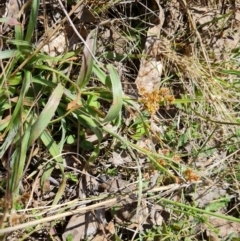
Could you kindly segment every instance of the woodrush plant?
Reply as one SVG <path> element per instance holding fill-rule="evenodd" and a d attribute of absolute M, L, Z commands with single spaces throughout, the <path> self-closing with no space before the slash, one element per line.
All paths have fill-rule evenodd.
<path fill-rule="evenodd" d="M 22 181 L 30 165 L 32 158 L 38 151 L 36 146 L 40 145 L 51 156 L 51 160 L 41 163 L 41 186 L 50 177 L 54 169 L 59 169 L 61 174 L 61 181 L 60 186 L 52 203 L 53 207 L 62 198 L 66 185 L 66 177 L 62 152 L 67 137 L 72 134 L 68 124 L 77 131 L 77 135 L 90 129 L 97 137 L 97 142 L 88 158 L 87 163 L 94 162 L 99 155 L 101 142 L 103 138 L 103 133 L 107 133 L 123 144 L 137 163 L 138 175 L 138 209 L 140 205 L 143 188 L 143 180 L 140 166 L 138 162 L 140 152 L 155 166 L 156 170 L 175 179 L 176 173 L 183 174 L 188 170 L 188 165 L 181 162 L 174 161 L 172 157 L 157 153 L 154 149 L 139 147 L 134 140 L 144 137 L 151 139 L 151 133 L 148 116 L 142 114 L 138 106 L 139 102 L 135 99 L 123 95 L 121 80 L 114 66 L 110 64 L 105 66 L 93 57 L 86 46 L 81 51 L 84 56 L 79 73 L 75 82 L 70 75 L 62 73 L 61 65 L 66 64 L 77 66 L 70 59 L 78 54 L 77 52 L 68 52 L 59 57 L 51 57 L 47 54 L 40 51 L 40 47 L 36 47 L 31 43 L 34 36 L 34 29 L 37 23 L 37 15 L 39 8 L 39 0 L 32 0 L 30 19 L 25 33 L 23 27 L 17 23 L 14 30 L 15 35 L 14 39 L 8 41 L 12 49 L 8 50 L 2 50 L 0 54 L 2 62 L 0 108 L 1 122 L 0 128 L 1 136 L 0 158 L 5 158 L 9 180 L 6 187 L 6 197 L 7 203 L 4 214 L 17 209 L 19 197 L 23 191 Z M 198 75 L 199 84 L 195 82 L 197 91 L 191 95 L 174 100 L 171 95 L 171 103 L 178 104 L 179 110 L 185 111 L 192 119 L 193 107 L 198 105 L 205 113 L 211 112 L 211 107 L 206 108 L 205 98 L 207 94 L 200 88 L 202 83 L 206 87 L 210 76 Z M 159 203 L 163 205 L 168 205 L 174 211 L 191 216 L 204 214 L 226 219 L 232 221 L 239 222 L 239 219 L 201 209 L 165 198 L 160 198 Z M 132 126 L 133 134 L 127 138 L 123 137 L 122 133 L 117 131 L 123 121 L 122 109 L 126 107 L 134 111 L 139 119 Z M 173 55 L 167 56 L 179 72 L 180 80 L 185 80 L 180 71 L 185 71 L 193 80 L 197 75 L 189 66 L 190 61 L 173 54 Z M 58 210 L 62 215 L 57 215 L 26 223 L 25 226 L 40 224 L 45 221 L 51 221 L 74 214 L 63 210 Z M 94 28 L 90 33 L 86 42 L 92 53 L 95 54 L 97 41 L 98 28 Z M 25 227 L 16 224 L 15 227 L 0 230 L 0 234 Z M 173 232 L 165 226 L 165 239 L 172 237 Z M 93 87 L 90 83 L 92 75 L 95 75 L 99 85 Z M 222 73 L 239 75 L 238 72 L 225 69 Z M 158 103 L 154 102 L 154 112 L 158 111 Z M 202 74 L 206 72 L 205 68 L 196 70 Z M 178 144 L 179 148 L 185 145 L 185 140 Z M 63 19 L 51 34 L 63 24 Z M 59 136 L 55 136 L 55 129 L 60 130 Z M 145 99 L 144 104 L 149 107 L 149 103 Z M 201 177 L 197 172 L 195 178 Z M 77 5 L 78 6 L 84 1 L 80 1 Z M 3 215 L 2 220 L 8 215 Z M 164 160 L 164 164 L 158 160 Z M 160 103 L 162 98 L 158 97 Z M 102 100 L 107 104 L 103 105 Z M 111 128 L 106 124 L 110 124 Z"/>
<path fill-rule="evenodd" d="M 53 170 L 57 165 L 61 173 L 61 183 L 52 205 L 59 203 L 66 185 L 66 178 L 63 165 L 63 159 L 60 154 L 67 135 L 66 130 L 66 122 L 74 120 L 78 124 L 79 130 L 87 128 L 93 131 L 98 138 L 98 143 L 94 148 L 88 161 L 93 162 L 99 154 L 99 147 L 103 134 L 102 126 L 116 119 L 121 117 L 121 111 L 123 103 L 123 94 L 120 79 L 115 69 L 112 65 L 108 65 L 107 70 L 109 75 L 105 74 L 97 64 L 93 62 L 93 56 L 90 55 L 86 47 L 83 51 L 86 61 L 82 61 L 82 66 L 76 84 L 72 81 L 58 69 L 51 67 L 57 63 L 68 62 L 69 55 L 68 53 L 61 58 L 57 57 L 51 57 L 41 52 L 34 52 L 34 47 L 31 42 L 34 34 L 34 29 L 37 22 L 37 16 L 39 5 L 39 0 L 34 0 L 32 4 L 30 18 L 25 36 L 21 25 L 15 25 L 15 39 L 7 41 L 14 49 L 1 51 L 1 59 L 9 59 L 9 62 L 2 62 L 1 89 L 2 94 L 0 100 L 2 104 L 1 113 L 2 122 L 1 131 L 2 131 L 1 138 L 3 142 L 0 149 L 0 157 L 2 158 L 7 155 L 6 166 L 8 173 L 9 181 L 6 188 L 6 198 L 11 200 L 6 207 L 5 214 L 11 209 L 16 209 L 18 197 L 22 191 L 22 180 L 30 164 L 33 153 L 37 151 L 35 145 L 40 142 L 45 146 L 51 156 L 55 159 L 56 163 L 47 162 L 43 168 L 43 173 L 41 177 L 41 186 L 50 177 Z M 110 103 L 110 107 L 107 113 L 104 117 L 100 116 L 91 103 L 90 98 L 94 98 L 97 103 L 99 98 L 104 99 Z M 94 64 L 103 85 L 101 88 L 90 89 L 86 86 L 89 82 Z M 59 143 L 54 138 L 50 128 L 53 123 L 59 123 L 61 130 L 61 138 Z M 89 36 L 88 43 L 90 43 L 91 50 L 94 54 L 96 47 L 96 41 L 97 27 Z M 15 68 L 27 58 L 30 60 L 19 69 Z M 83 99 L 82 96 L 87 96 L 88 100 Z"/>

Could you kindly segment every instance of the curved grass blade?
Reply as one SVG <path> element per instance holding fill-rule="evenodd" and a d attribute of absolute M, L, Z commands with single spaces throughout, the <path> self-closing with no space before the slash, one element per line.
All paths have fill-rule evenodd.
<path fill-rule="evenodd" d="M 30 136 L 29 141 L 29 145 L 32 145 L 35 140 L 40 136 L 48 125 L 54 115 L 57 108 L 61 99 L 64 89 L 64 87 L 60 84 L 58 84 L 58 85 L 53 92 L 50 97 L 45 107 L 41 113 L 39 117 L 33 125 Z"/>
<path fill-rule="evenodd" d="M 93 70 L 94 74 L 98 77 L 99 81 L 103 83 L 101 84 L 104 84 L 106 87 L 111 88 L 111 82 L 109 76 L 107 74 L 106 75 L 102 69 L 101 71 L 101 68 L 95 63 L 93 66 Z"/>
<path fill-rule="evenodd" d="M 123 94 L 121 82 L 118 74 L 113 65 L 108 65 L 108 69 L 110 74 L 110 78 L 112 86 L 113 102 L 108 112 L 106 117 L 104 118 L 103 123 L 107 123 L 112 121 L 118 117 L 122 109 L 123 101 Z"/>
<path fill-rule="evenodd" d="M 93 64 L 94 60 L 92 56 L 88 50 L 86 46 L 85 46 L 83 51 L 82 64 L 77 82 L 76 82 L 79 87 L 82 88 L 85 86 L 86 86 L 90 79 L 91 73 L 92 75 Z M 94 55 L 96 51 L 96 44 L 97 36 L 96 38 L 97 32 L 97 28 L 90 32 L 87 38 L 86 43 Z"/>

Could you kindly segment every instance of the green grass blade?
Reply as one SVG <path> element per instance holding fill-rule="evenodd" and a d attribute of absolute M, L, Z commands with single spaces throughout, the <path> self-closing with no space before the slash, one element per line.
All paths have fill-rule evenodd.
<path fill-rule="evenodd" d="M 103 83 L 106 87 L 111 88 L 111 82 L 109 76 L 102 71 L 100 67 L 95 63 L 93 66 L 93 70 L 94 74 L 98 77 L 99 81 Z"/>
<path fill-rule="evenodd" d="M 8 40 L 7 43 L 18 46 L 28 47 L 31 48 L 32 46 L 30 42 L 22 40 Z"/>
<path fill-rule="evenodd" d="M 19 53 L 19 51 L 17 50 L 3 50 L 5 51 L 0 51 L 0 60 L 5 59 L 13 58 L 14 57 L 18 55 Z"/>
<path fill-rule="evenodd" d="M 27 128 L 23 136 L 19 141 L 21 144 L 20 148 L 16 148 L 15 152 L 12 157 L 11 164 L 11 168 L 12 172 L 10 180 L 10 188 L 11 192 L 13 195 L 13 202 L 15 202 L 18 197 L 19 193 L 20 183 L 21 185 L 21 180 L 23 177 L 24 173 L 23 173 L 27 155 L 28 145 L 28 141 L 30 134 L 30 128 Z"/>
<path fill-rule="evenodd" d="M 23 33 L 22 26 L 20 25 L 16 25 L 15 28 L 15 39 L 18 40 L 23 40 Z"/>
<path fill-rule="evenodd" d="M 60 169 L 62 176 L 62 181 L 60 185 L 60 187 L 54 199 L 53 204 L 57 204 L 63 194 L 65 189 L 66 183 L 64 172 L 63 160 L 61 155 L 60 150 L 58 146 L 51 136 L 51 135 L 48 131 L 44 131 L 41 135 L 41 137 L 40 137 L 43 143 L 46 147 L 51 155 L 56 161 Z M 50 176 L 56 165 L 56 163 L 51 163 L 53 162 L 49 163 L 48 163 L 45 169 L 41 179 L 41 186 L 43 186 L 45 182 Z"/>
<path fill-rule="evenodd" d="M 103 123 L 107 123 L 112 121 L 118 117 L 122 109 L 123 101 L 123 94 L 121 82 L 118 74 L 113 65 L 108 65 L 108 69 L 110 74 L 110 78 L 112 86 L 113 102 L 108 112 L 106 117 L 104 118 Z"/>
<path fill-rule="evenodd" d="M 32 35 L 33 37 L 34 30 L 37 20 L 39 5 L 39 0 L 33 0 L 32 2 L 32 6 L 31 10 L 30 17 L 29 21 L 26 35 L 25 40 L 27 41 L 31 41 Z"/>
<path fill-rule="evenodd" d="M 93 62 L 94 62 L 93 58 L 89 52 L 86 46 L 84 48 L 83 55 L 82 64 L 77 82 L 76 82 L 79 87 L 82 88 L 85 86 L 86 86 L 90 79 L 92 72 L 93 66 Z M 96 45 L 97 39 L 96 34 L 97 36 L 97 28 L 90 32 L 86 41 L 90 50 L 91 50 L 94 55 L 96 51 Z"/>
<path fill-rule="evenodd" d="M 20 117 L 23 105 L 23 100 L 30 86 L 31 78 L 31 73 L 28 71 L 26 71 L 23 83 L 19 96 L 18 101 L 13 112 L 12 117 L 11 115 L 11 120 L 5 130 L 5 133 L 9 132 L 5 140 L 0 149 L 0 158 L 1 158 L 7 149 L 10 145 L 10 144 L 14 142 L 14 139 L 18 132 L 18 130 L 20 126 L 22 123 L 20 123 L 21 117 Z"/>
<path fill-rule="evenodd" d="M 99 124 L 93 117 L 89 117 L 83 112 L 78 113 L 78 119 L 80 123 L 81 124 L 86 127 L 91 129 L 95 135 L 96 135 L 98 139 L 98 143 L 92 152 L 88 160 L 88 163 L 93 162 L 95 161 L 99 154 L 100 148 L 100 144 L 102 140 L 103 136 L 102 130 L 99 126 Z"/>
<path fill-rule="evenodd" d="M 54 115 L 57 108 L 61 99 L 64 89 L 62 85 L 60 84 L 58 84 L 58 85 L 53 92 L 50 97 L 45 107 L 37 120 L 33 125 L 31 132 L 30 138 L 29 139 L 29 143 L 30 145 L 41 135 L 44 130 L 48 125 L 50 121 Z"/>
<path fill-rule="evenodd" d="M 228 69 L 223 69 L 219 72 L 232 75 L 240 76 L 240 71 L 232 69 L 226 70 Z"/>

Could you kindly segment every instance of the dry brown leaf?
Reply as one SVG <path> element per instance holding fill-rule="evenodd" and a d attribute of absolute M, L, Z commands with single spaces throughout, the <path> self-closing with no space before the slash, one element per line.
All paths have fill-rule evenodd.
<path fill-rule="evenodd" d="M 66 47 L 67 43 L 67 39 L 64 33 L 62 32 L 57 35 L 53 36 L 47 44 L 43 46 L 43 50 L 51 56 L 56 56 L 62 53 Z M 41 44 L 40 42 L 39 44 Z"/>
<path fill-rule="evenodd" d="M 120 223 L 126 222 L 130 222 L 134 224 L 149 225 L 162 225 L 163 219 L 162 213 L 164 213 L 165 219 L 167 219 L 169 215 L 167 211 L 163 209 L 164 208 L 156 204 L 152 205 L 149 204 L 144 200 L 141 201 L 141 205 L 138 214 L 137 211 L 137 207 L 138 203 L 137 200 L 131 199 L 132 198 L 128 198 L 122 201 L 118 204 L 122 206 L 121 207 L 116 213 L 115 215 L 115 219 Z"/>
<path fill-rule="evenodd" d="M 72 111 L 77 109 L 81 107 L 82 106 L 77 103 L 78 101 L 78 99 L 76 99 L 74 100 L 69 103 L 68 104 L 66 109 L 67 111 L 71 110 Z"/>
<path fill-rule="evenodd" d="M 163 65 L 162 65 L 161 61 L 157 61 L 154 59 L 149 60 L 143 59 L 142 59 L 140 67 L 137 78 L 135 82 L 140 93 L 142 88 L 148 92 L 152 92 L 160 81 L 162 72 Z"/>
<path fill-rule="evenodd" d="M 128 193 L 136 189 L 136 185 L 134 184 L 130 184 L 126 181 L 121 179 L 113 178 L 110 179 L 104 183 L 100 185 L 100 188 L 105 190 L 106 192 L 111 193 L 121 192 L 122 193 Z"/>
<path fill-rule="evenodd" d="M 190 195 L 195 203 L 195 204 L 201 208 L 205 207 L 208 204 L 214 200 L 217 200 L 218 198 L 223 197 L 227 193 L 226 189 L 223 188 L 215 185 L 216 186 L 208 186 L 200 187 L 193 193 L 190 194 Z"/>
<path fill-rule="evenodd" d="M 108 239 L 106 238 L 104 234 L 98 234 L 90 241 L 108 241 Z"/>
<path fill-rule="evenodd" d="M 111 220 L 106 227 L 106 231 L 107 229 L 109 233 L 113 235 L 115 232 L 115 226 L 113 222 Z"/>

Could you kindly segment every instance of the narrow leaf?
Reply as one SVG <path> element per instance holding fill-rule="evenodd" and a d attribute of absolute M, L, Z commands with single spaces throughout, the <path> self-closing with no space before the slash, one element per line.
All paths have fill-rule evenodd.
<path fill-rule="evenodd" d="M 54 115 L 57 108 L 61 99 L 64 89 L 62 85 L 60 84 L 58 84 L 58 85 L 53 92 L 49 99 L 49 100 L 46 105 L 36 122 L 34 123 L 32 128 L 31 133 L 29 140 L 30 145 L 39 137 L 48 125 L 50 121 Z"/>
<path fill-rule="evenodd" d="M 82 65 L 80 71 L 79 76 L 77 80 L 77 85 L 81 88 L 82 88 L 87 85 L 88 81 L 89 82 L 93 67 L 93 62 L 94 62 L 93 58 L 90 53 L 88 49 L 90 49 L 93 54 L 95 54 L 96 48 L 96 42 L 97 28 L 90 32 L 87 38 L 86 43 L 88 45 L 88 48 L 85 45 L 82 60 Z"/>
<path fill-rule="evenodd" d="M 30 20 L 29 18 L 28 24 L 27 31 L 25 39 L 26 41 L 30 41 L 34 32 L 34 29 L 37 22 L 38 13 L 39 5 L 39 0 L 33 0 L 32 2 L 32 6 L 30 16 Z"/>
<path fill-rule="evenodd" d="M 118 74 L 113 65 L 108 65 L 108 69 L 110 74 L 110 78 L 112 86 L 113 102 L 109 110 L 107 115 L 103 121 L 103 123 L 107 123 L 112 121 L 118 117 L 121 111 L 123 103 L 123 94 L 121 82 Z"/>
<path fill-rule="evenodd" d="M 62 177 L 62 181 L 59 188 L 54 200 L 53 204 L 57 204 L 64 192 L 66 184 L 65 175 L 64 173 L 63 160 L 61 155 L 59 146 L 56 143 L 51 136 L 49 132 L 45 131 L 44 130 L 40 137 L 43 143 L 46 147 L 51 155 L 56 161 L 61 171 Z M 51 176 L 51 174 L 54 169 L 56 165 L 56 163 L 54 163 L 50 162 L 46 167 L 42 176 L 41 181 L 41 186 L 43 186 L 43 185 L 47 179 Z"/>
<path fill-rule="evenodd" d="M 3 59 L 7 59 L 15 57 L 19 52 L 17 51 L 19 50 L 3 50 L 5 51 L 0 51 L 0 59 L 2 60 Z"/>

